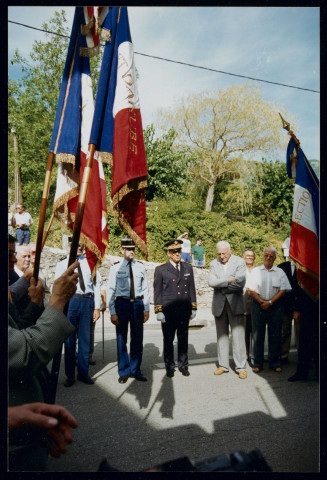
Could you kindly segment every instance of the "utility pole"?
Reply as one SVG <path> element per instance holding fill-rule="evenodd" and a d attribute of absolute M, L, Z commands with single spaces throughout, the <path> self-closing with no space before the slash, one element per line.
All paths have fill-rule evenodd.
<path fill-rule="evenodd" d="M 17 163 L 18 155 L 18 144 L 16 132 L 13 128 L 11 131 L 13 133 L 14 143 L 14 165 L 15 187 L 15 205 L 19 204 L 17 203 L 22 203 L 22 192 L 21 183 L 20 168 Z"/>

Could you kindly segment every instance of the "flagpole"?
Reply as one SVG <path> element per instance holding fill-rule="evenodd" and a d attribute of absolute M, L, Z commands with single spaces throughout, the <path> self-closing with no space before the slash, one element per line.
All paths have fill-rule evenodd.
<path fill-rule="evenodd" d="M 83 219 L 88 187 L 92 170 L 93 159 L 96 145 L 94 144 L 89 144 L 89 154 L 83 174 L 82 182 L 80 186 L 78 205 L 74 225 L 72 241 L 70 251 L 67 268 L 73 263 L 75 262 L 77 256 L 77 252 Z M 51 373 L 51 382 L 49 386 L 49 391 L 50 403 L 55 403 L 56 394 L 62 353 L 62 348 L 53 357 Z M 68 303 L 66 303 L 64 312 L 67 317 L 68 306 Z"/>
<path fill-rule="evenodd" d="M 90 178 L 92 171 L 93 159 L 95 151 L 96 145 L 94 144 L 89 144 L 89 156 L 87 160 L 86 165 L 84 169 L 82 181 L 80 185 L 79 197 L 78 202 L 77 210 L 74 225 L 73 234 L 68 263 L 68 267 L 75 262 L 76 258 L 80 235 L 83 219 L 86 201 L 87 194 Z"/>
<path fill-rule="evenodd" d="M 48 226 L 45 233 L 43 237 L 41 251 L 42 251 L 46 241 L 48 235 L 54 218 L 54 212 L 52 212 L 52 214 L 50 218 Z"/>
<path fill-rule="evenodd" d="M 54 153 L 49 152 L 47 165 L 44 184 L 41 204 L 40 211 L 37 239 L 36 246 L 35 261 L 34 265 L 33 276 L 37 283 L 38 279 L 40 261 L 42 249 L 44 245 L 43 239 L 43 235 L 45 220 L 47 203 L 49 194 L 51 175 L 53 165 Z"/>
<path fill-rule="evenodd" d="M 283 127 L 294 140 L 298 147 L 300 144 L 300 142 L 293 132 L 290 127 L 290 123 L 286 121 L 285 120 L 279 112 L 279 116 L 280 116 L 282 121 Z"/>

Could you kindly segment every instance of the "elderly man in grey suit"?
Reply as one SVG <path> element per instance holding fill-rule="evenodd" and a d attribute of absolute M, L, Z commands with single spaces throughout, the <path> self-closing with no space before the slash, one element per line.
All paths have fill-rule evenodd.
<path fill-rule="evenodd" d="M 245 284 L 246 276 L 246 265 L 244 259 L 232 254 L 232 249 L 229 243 L 225 241 L 219 241 L 217 245 L 218 258 L 211 262 L 208 279 L 209 286 L 213 287 L 214 291 L 212 307 L 212 312 L 215 317 L 217 335 L 218 367 L 213 374 L 220 375 L 229 371 L 229 324 L 231 328 L 233 355 L 236 371 L 241 379 L 247 379 L 246 364 L 246 353 L 244 327 L 244 309 L 243 288 Z"/>

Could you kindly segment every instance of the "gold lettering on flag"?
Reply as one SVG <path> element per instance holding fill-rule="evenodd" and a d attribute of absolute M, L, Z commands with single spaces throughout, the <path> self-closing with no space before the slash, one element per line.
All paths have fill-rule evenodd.
<path fill-rule="evenodd" d="M 304 190 L 297 204 L 295 216 L 296 223 L 300 223 L 302 219 L 302 215 L 304 211 L 308 201 L 310 197 L 310 194 L 308 190 Z"/>

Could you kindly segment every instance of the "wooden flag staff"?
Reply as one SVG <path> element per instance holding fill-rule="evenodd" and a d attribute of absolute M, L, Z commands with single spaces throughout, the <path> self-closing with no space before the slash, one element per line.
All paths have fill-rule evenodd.
<path fill-rule="evenodd" d="M 74 225 L 73 234 L 68 263 L 67 267 L 68 267 L 75 262 L 77 256 L 77 252 L 83 219 L 85 206 L 90 178 L 92 171 L 93 160 L 96 144 L 89 144 L 89 154 L 83 174 L 82 182 L 80 185 L 78 204 Z M 55 403 L 56 393 L 61 361 L 62 351 L 61 349 L 55 354 L 52 363 L 49 391 L 49 403 Z M 68 308 L 68 304 L 66 304 L 64 313 L 67 315 Z"/>
<path fill-rule="evenodd" d="M 41 251 L 42 251 L 44 246 L 52 224 L 54 217 L 54 213 L 53 211 L 49 221 L 48 226 L 45 233 L 43 237 Z"/>
<path fill-rule="evenodd" d="M 45 220 L 46 210 L 49 193 L 50 184 L 52 169 L 53 165 L 54 153 L 50 152 L 48 156 L 48 159 L 46 171 L 43 191 L 40 212 L 37 237 L 35 259 L 33 275 L 37 283 L 38 279 L 40 261 L 42 249 L 44 244 L 43 239 L 43 235 Z"/>

